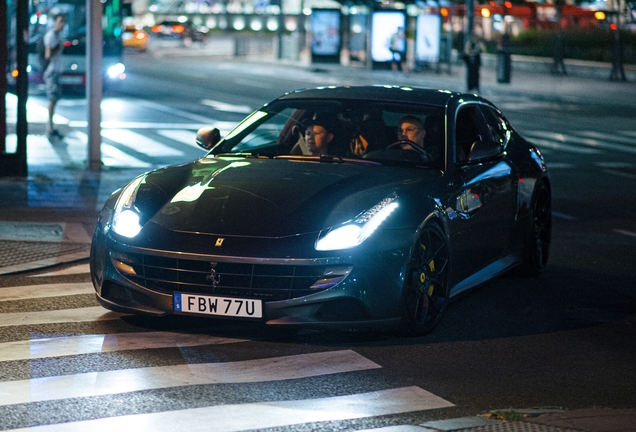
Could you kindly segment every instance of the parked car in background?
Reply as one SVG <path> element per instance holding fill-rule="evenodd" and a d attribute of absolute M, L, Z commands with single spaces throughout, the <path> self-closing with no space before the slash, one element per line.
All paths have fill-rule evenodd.
<path fill-rule="evenodd" d="M 551 240 L 551 182 L 541 151 L 520 135 L 492 103 L 474 94 L 388 85 L 359 87 L 328 87 L 290 92 L 256 110 L 222 139 L 218 129 L 199 130 L 196 141 L 210 152 L 198 160 L 153 171 L 137 177 L 108 198 L 97 222 L 90 255 L 91 276 L 100 304 L 113 311 L 154 316 L 180 315 L 253 321 L 270 325 L 352 329 L 400 327 L 410 335 L 429 333 L 442 319 L 451 298 L 512 269 L 524 275 L 538 275 L 547 264 Z"/>
<path fill-rule="evenodd" d="M 149 36 L 144 30 L 132 25 L 124 27 L 122 34 L 123 47 L 134 48 L 140 51 L 146 51 L 148 46 Z"/>
<path fill-rule="evenodd" d="M 206 43 L 209 29 L 203 26 L 195 26 L 192 22 L 188 21 L 183 22 L 167 20 L 157 24 L 152 27 L 152 32 L 153 36 L 161 40 L 180 40 L 184 45 L 188 45 L 193 42 L 199 42 Z"/>

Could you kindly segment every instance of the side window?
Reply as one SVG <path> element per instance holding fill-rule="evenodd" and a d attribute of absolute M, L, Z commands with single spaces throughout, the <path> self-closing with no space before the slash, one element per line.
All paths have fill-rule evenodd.
<path fill-rule="evenodd" d="M 456 162 L 461 163 L 465 162 L 473 144 L 478 141 L 492 139 L 485 120 L 481 112 L 476 104 L 471 104 L 461 108 L 457 115 L 455 128 Z"/>
<path fill-rule="evenodd" d="M 485 118 L 489 129 L 492 136 L 495 141 L 505 147 L 510 139 L 511 130 L 510 126 L 507 122 L 497 111 L 490 107 L 486 106 L 480 106 Z"/>

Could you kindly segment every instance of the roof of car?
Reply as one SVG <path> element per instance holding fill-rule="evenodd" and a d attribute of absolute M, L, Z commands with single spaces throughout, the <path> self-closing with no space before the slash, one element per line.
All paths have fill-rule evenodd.
<path fill-rule="evenodd" d="M 479 98 L 471 94 L 466 94 L 440 89 L 433 89 L 404 86 L 374 85 L 372 86 L 353 86 L 331 87 L 322 87 L 311 89 L 302 89 L 289 92 L 279 98 L 280 100 L 293 99 L 356 99 L 413 103 L 423 103 L 435 105 L 445 106 L 450 99 L 464 97 L 468 99 L 472 99 Z"/>

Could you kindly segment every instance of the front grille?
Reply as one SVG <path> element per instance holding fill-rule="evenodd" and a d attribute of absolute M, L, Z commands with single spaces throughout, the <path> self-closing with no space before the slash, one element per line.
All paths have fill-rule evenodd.
<path fill-rule="evenodd" d="M 226 296 L 274 301 L 295 298 L 318 292 L 336 285 L 346 277 L 351 268 L 343 267 L 339 270 L 332 267 L 320 266 L 215 262 L 161 257 L 152 255 L 125 253 L 112 253 L 113 264 L 121 274 L 131 281 L 152 290 L 164 293 L 182 292 Z"/>

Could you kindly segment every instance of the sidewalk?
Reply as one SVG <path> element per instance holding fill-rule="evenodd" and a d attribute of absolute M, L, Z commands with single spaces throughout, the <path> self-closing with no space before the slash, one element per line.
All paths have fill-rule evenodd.
<path fill-rule="evenodd" d="M 29 176 L 25 178 L 0 178 L 0 257 L 0 275 L 27 271 L 65 263 L 88 260 L 90 241 L 100 208 L 112 192 L 146 169 L 140 168 L 105 168 L 98 173 L 77 165 L 51 165 L 43 161 L 29 166 Z M 555 431 L 620 432 L 636 431 L 636 409 L 589 408 L 573 410 L 549 409 L 507 409 L 479 416 L 427 422 L 421 425 L 407 425 L 373 429 L 378 432 L 447 431 L 481 432 L 492 431 Z M 539 98 L 555 101 L 590 101 L 605 106 L 624 106 L 630 109 L 636 108 L 636 85 L 632 82 L 613 82 L 606 79 L 570 76 L 558 76 L 525 70 L 515 70 L 513 65 L 511 84 L 497 84 L 495 70 L 484 66 L 481 71 L 481 93 L 486 97 L 517 96 Z M 412 73 L 406 75 L 385 71 L 373 71 L 360 67 L 325 64 L 307 64 L 303 62 L 260 58 L 234 59 L 230 60 L 260 67 L 265 63 L 282 76 L 292 68 L 327 78 L 364 84 L 392 84 L 443 88 L 460 91 L 465 89 L 465 71 L 463 66 L 453 65 L 451 74 L 428 71 Z M 43 136 L 34 134 L 29 136 L 29 145 Z M 33 124 L 31 132 L 43 129 L 42 125 Z M 202 52 L 193 51 L 192 55 L 201 58 Z"/>
<path fill-rule="evenodd" d="M 478 416 L 432 421 L 419 425 L 407 425 L 386 427 L 371 430 L 375 432 L 520 432 L 636 432 L 636 409 L 611 409 L 595 408 L 572 410 L 564 410 L 557 408 L 536 408 L 534 409 L 514 409 L 498 410 Z"/>

